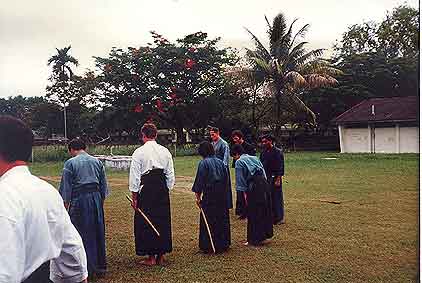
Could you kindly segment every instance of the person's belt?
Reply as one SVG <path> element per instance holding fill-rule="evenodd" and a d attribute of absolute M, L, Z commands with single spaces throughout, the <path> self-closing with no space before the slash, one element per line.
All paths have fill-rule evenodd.
<path fill-rule="evenodd" d="M 99 187 L 98 184 L 94 183 L 90 183 L 92 184 L 87 184 L 79 186 L 80 187 L 74 188 L 72 190 L 72 198 L 79 195 L 83 194 L 88 193 L 99 191 Z"/>
<path fill-rule="evenodd" d="M 21 283 L 47 283 L 52 281 L 49 281 L 50 269 L 50 261 L 47 261 L 38 268 L 29 276 Z"/>
<path fill-rule="evenodd" d="M 162 174 L 164 173 L 164 169 L 154 168 L 156 169 L 152 169 L 148 171 L 142 175 L 141 174 L 141 178 L 148 175 L 153 174 L 153 175 L 155 174 L 159 175 L 157 174 Z"/>

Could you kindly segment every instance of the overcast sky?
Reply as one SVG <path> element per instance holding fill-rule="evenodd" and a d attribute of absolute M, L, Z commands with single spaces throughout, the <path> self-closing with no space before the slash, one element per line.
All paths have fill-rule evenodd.
<path fill-rule="evenodd" d="M 289 21 L 299 17 L 298 27 L 307 23 L 311 26 L 306 38 L 312 48 L 331 48 L 335 42 L 350 25 L 369 20 L 382 21 L 387 11 L 406 2 L 401 0 L 267 0 L 67 0 L 0 0 L 0 97 L 20 95 L 27 96 L 44 96 L 50 70 L 46 63 L 49 57 L 55 54 L 55 48 L 62 48 L 71 44 L 72 48 L 70 53 L 79 60 L 80 65 L 75 72 L 81 74 L 88 68 L 94 69 L 94 61 L 92 56 L 106 56 L 113 46 L 124 48 L 131 46 L 138 47 L 151 41 L 149 31 L 153 30 L 172 40 L 197 31 L 207 32 L 211 37 L 221 36 L 224 45 L 240 48 L 250 45 L 250 39 L 243 27 L 248 28 L 264 41 L 266 27 L 264 15 L 271 19 L 279 12 L 283 12 Z M 418 0 L 407 0 L 407 4 L 418 8 Z"/>

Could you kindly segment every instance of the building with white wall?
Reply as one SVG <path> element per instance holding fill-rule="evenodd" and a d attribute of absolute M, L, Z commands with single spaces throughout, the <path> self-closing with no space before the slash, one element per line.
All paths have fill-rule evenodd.
<path fill-rule="evenodd" d="M 332 121 L 338 125 L 339 134 L 340 148 L 342 153 L 356 153 L 360 152 L 377 153 L 419 153 L 419 96 L 409 96 L 407 97 L 373 98 L 363 101 L 337 117 Z"/>

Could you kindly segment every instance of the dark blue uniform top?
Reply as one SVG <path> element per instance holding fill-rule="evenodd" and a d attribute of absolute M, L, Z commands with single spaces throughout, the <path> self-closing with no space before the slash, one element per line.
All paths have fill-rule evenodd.
<path fill-rule="evenodd" d="M 260 156 L 260 160 L 262 163 L 264 167 L 267 177 L 278 176 L 284 176 L 284 156 L 282 150 L 274 146 L 269 150 L 264 149 Z"/>

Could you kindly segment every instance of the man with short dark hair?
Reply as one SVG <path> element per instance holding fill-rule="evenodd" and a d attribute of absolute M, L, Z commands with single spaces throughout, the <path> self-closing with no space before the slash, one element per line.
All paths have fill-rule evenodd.
<path fill-rule="evenodd" d="M 274 145 L 275 139 L 272 135 L 265 135 L 260 138 L 263 147 L 263 151 L 261 152 L 260 159 L 264 167 L 267 177 L 268 183 L 270 184 L 272 193 L 272 198 L 273 220 L 275 225 L 284 224 L 285 222 L 284 207 L 284 203 L 282 185 L 282 179 L 284 175 L 284 157 L 282 149 L 278 148 Z"/>
<path fill-rule="evenodd" d="M 238 144 L 242 146 L 246 154 L 253 156 L 256 156 L 256 150 L 254 146 L 246 142 L 244 139 L 243 133 L 239 130 L 234 130 L 231 135 L 232 140 L 234 144 Z M 236 203 L 235 214 L 239 216 L 238 220 L 239 219 L 245 219 L 246 217 L 245 203 L 244 202 L 243 194 L 236 191 Z M 233 159 L 232 168 L 235 168 L 235 159 Z"/>
<path fill-rule="evenodd" d="M 257 155 L 256 154 L 256 150 L 254 146 L 244 140 L 244 136 L 241 130 L 234 130 L 231 135 L 231 138 L 233 142 L 233 144 L 237 144 L 242 145 L 243 148 L 246 154 L 253 156 Z"/>
<path fill-rule="evenodd" d="M 134 208 L 138 208 L 143 211 L 161 235 L 157 235 L 140 213 L 135 212 L 134 219 L 135 248 L 137 256 L 149 256 L 140 263 L 149 266 L 164 263 L 164 254 L 172 252 L 172 241 L 171 220 L 169 190 L 173 188 L 175 180 L 172 156 L 168 149 L 160 145 L 155 141 L 157 136 L 157 129 L 154 124 L 148 123 L 141 128 L 141 139 L 144 145 L 136 149 L 132 156 L 129 178 L 129 189 L 132 193 L 133 204 Z"/>
<path fill-rule="evenodd" d="M 63 205 L 63 201 L 56 189 L 46 182 L 32 175 L 29 170 L 26 163 L 31 155 L 33 139 L 33 133 L 22 121 L 10 116 L 0 115 L 0 255 L 0 283 L 22 282 L 31 283 L 48 282 L 49 278 L 54 282 L 65 282 L 70 283 L 85 282 L 88 275 L 87 271 L 85 250 L 80 236 L 71 222 L 68 214 Z"/>
<path fill-rule="evenodd" d="M 71 220 L 81 236 L 86 250 L 89 276 L 92 277 L 105 275 L 106 269 L 105 226 L 103 205 L 105 198 L 109 195 L 104 166 L 101 161 L 86 152 L 86 145 L 84 141 L 80 139 L 72 139 L 68 145 L 69 154 L 73 157 L 65 162 L 61 181 L 59 191 L 63 198 L 64 202 L 64 206 L 68 209 Z"/>
<path fill-rule="evenodd" d="M 234 145 L 232 148 L 232 156 L 236 161 L 235 165 L 236 175 L 236 190 L 244 196 L 247 214 L 247 240 L 246 245 L 259 245 L 264 241 L 272 237 L 273 235 L 273 227 L 271 209 L 271 193 L 266 178 L 265 172 L 262 164 L 256 156 L 251 156 L 245 153 L 243 147 L 240 145 Z"/>
<path fill-rule="evenodd" d="M 214 145 L 215 154 L 218 159 L 222 160 L 224 164 L 226 167 L 228 174 L 227 191 L 228 197 L 227 199 L 228 203 L 228 207 L 229 209 L 233 208 L 232 192 L 231 187 L 231 181 L 229 165 L 230 151 L 229 145 L 228 144 L 225 140 L 220 137 L 220 131 L 219 129 L 215 127 L 211 127 L 209 130 L 209 134 L 212 141 L 213 147 Z"/>

